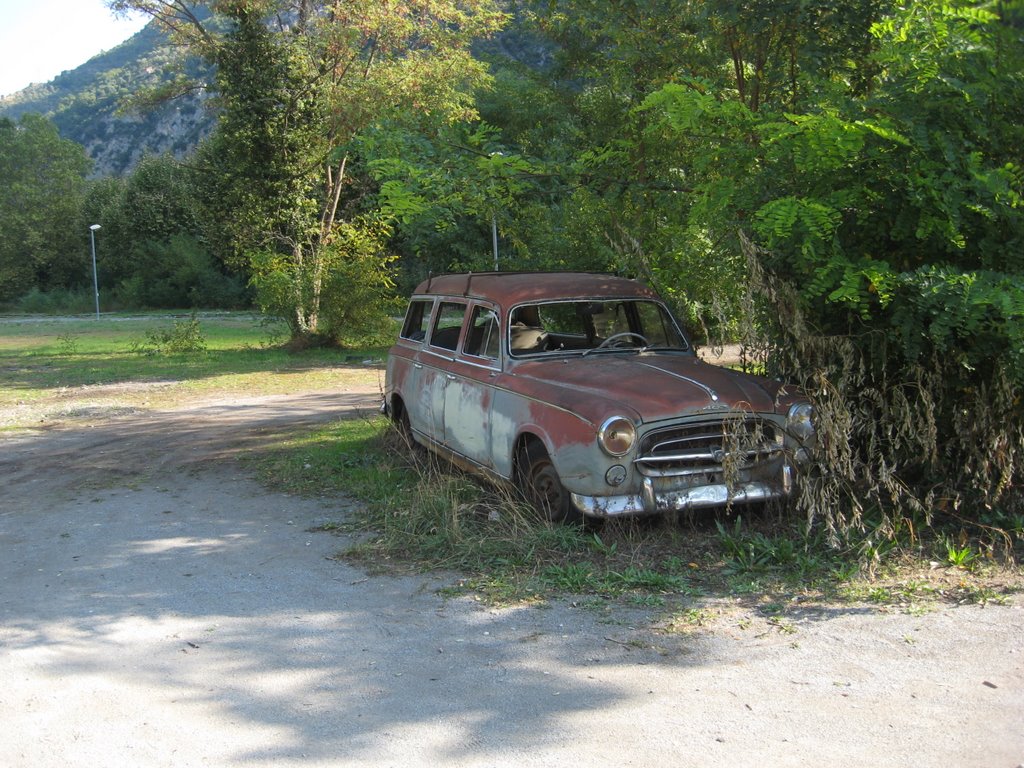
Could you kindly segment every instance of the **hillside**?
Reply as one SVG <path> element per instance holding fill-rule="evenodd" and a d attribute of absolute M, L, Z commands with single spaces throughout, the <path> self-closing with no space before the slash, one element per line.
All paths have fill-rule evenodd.
<path fill-rule="evenodd" d="M 64 72 L 49 83 L 33 85 L 0 100 L 0 116 L 16 118 L 27 112 L 40 113 L 54 122 L 63 137 L 83 145 L 94 164 L 93 177 L 125 175 L 147 154 L 171 154 L 180 159 L 193 150 L 212 129 L 216 120 L 208 92 L 197 92 L 145 110 L 125 110 L 124 103 L 143 89 L 169 81 L 168 65 L 176 63 L 177 53 L 154 22 L 123 43 L 94 57 L 78 68 Z M 532 69 L 542 69 L 551 63 L 551 48 L 524 30 L 517 19 L 495 39 L 475 45 L 475 55 L 490 61 L 513 61 Z M 194 59 L 186 59 L 183 69 L 190 76 L 202 75 L 202 64 Z"/>
<path fill-rule="evenodd" d="M 186 156 L 213 127 L 214 115 L 205 105 L 209 95 L 196 93 L 145 111 L 122 111 L 125 99 L 166 79 L 165 69 L 176 54 L 153 23 L 120 45 L 94 57 L 78 68 L 64 72 L 49 83 L 32 86 L 0 100 L 0 115 L 15 118 L 27 112 L 37 112 L 51 119 L 64 137 L 82 144 L 94 162 L 94 176 L 121 175 L 129 172 L 143 155 L 170 153 L 178 157 Z M 186 67 L 194 75 L 199 64 L 188 62 Z"/>

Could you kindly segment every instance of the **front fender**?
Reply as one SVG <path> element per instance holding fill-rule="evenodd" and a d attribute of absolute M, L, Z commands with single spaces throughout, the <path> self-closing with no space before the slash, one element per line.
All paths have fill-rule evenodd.
<path fill-rule="evenodd" d="M 633 473 L 632 464 L 628 457 L 616 459 L 606 454 L 598 445 L 597 436 L 600 423 L 563 408 L 538 401 L 526 401 L 521 397 L 497 397 L 492 412 L 492 454 L 495 458 L 495 470 L 506 479 L 514 481 L 516 455 L 526 438 L 540 440 L 552 461 L 564 487 L 571 492 L 586 495 L 598 495 L 608 493 L 609 489 L 604 479 L 608 468 L 614 464 L 625 465 L 631 482 Z"/>

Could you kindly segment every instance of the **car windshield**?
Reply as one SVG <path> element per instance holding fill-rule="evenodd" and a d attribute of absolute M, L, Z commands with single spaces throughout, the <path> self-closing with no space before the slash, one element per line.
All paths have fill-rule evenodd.
<path fill-rule="evenodd" d="M 521 305 L 513 309 L 510 315 L 509 342 L 511 354 L 515 357 L 557 353 L 580 353 L 648 349 L 689 351 L 689 344 L 664 306 L 656 301 L 631 299 L 561 301 Z"/>

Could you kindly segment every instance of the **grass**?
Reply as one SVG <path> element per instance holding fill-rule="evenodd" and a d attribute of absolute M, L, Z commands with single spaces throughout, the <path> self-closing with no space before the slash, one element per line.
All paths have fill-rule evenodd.
<path fill-rule="evenodd" d="M 542 603 L 551 594 L 569 594 L 594 611 L 613 603 L 647 613 L 667 631 L 692 631 L 735 610 L 747 611 L 739 626 L 752 622 L 789 635 L 798 627 L 791 615 L 814 604 L 851 603 L 921 613 L 942 602 L 1005 603 L 1022 586 L 1019 570 L 999 567 L 990 550 L 959 535 L 936 539 L 930 550 L 918 538 L 852 546 L 841 552 L 830 548 L 821 536 L 775 510 L 745 510 L 653 519 L 610 521 L 598 530 L 554 525 L 539 520 L 510 492 L 483 486 L 454 470 L 423 459 L 416 460 L 383 418 L 347 419 L 267 442 L 249 457 L 251 469 L 269 488 L 309 496 L 345 496 L 356 500 L 351 511 L 321 528 L 348 537 L 342 556 L 372 570 L 445 570 L 453 573 L 449 594 L 471 593 L 492 603 Z M 380 374 L 348 364 L 383 358 L 385 349 L 312 350 L 296 355 L 281 349 L 282 329 L 245 312 L 199 314 L 193 329 L 189 313 L 66 318 L 0 318 L 0 409 L 7 414 L 0 427 L 20 428 L 73 397 L 106 398 L 154 407 L 228 393 L 275 394 L 337 388 L 349 379 L 364 386 Z M 993 512 L 993 521 L 1020 547 L 1024 532 L 1020 519 Z M 163 342 L 183 336 L 184 330 L 200 332 L 202 344 L 183 344 L 181 353 L 168 352 Z M 716 600 L 728 607 L 708 608 Z"/>
<path fill-rule="evenodd" d="M 358 509 L 325 528 L 354 537 L 339 555 L 372 570 L 446 570 L 455 573 L 446 594 L 471 594 L 492 603 L 541 603 L 552 594 L 577 595 L 581 605 L 597 610 L 612 603 L 646 612 L 667 631 L 691 631 L 710 615 L 703 603 L 725 600 L 732 610 L 747 610 L 768 630 L 790 634 L 798 630 L 790 615 L 816 605 L 854 603 L 924 614 L 935 604 L 952 602 L 995 603 L 1007 601 L 1022 586 L 1019 571 L 979 563 L 971 572 L 951 563 L 930 564 L 919 557 L 891 557 L 885 568 L 868 568 L 855 547 L 843 552 L 830 549 L 821 535 L 807 533 L 771 509 L 679 519 L 611 520 L 598 530 L 552 525 L 535 518 L 510 492 L 482 485 L 449 467 L 411 458 L 409 448 L 383 418 L 339 422 L 280 442 L 256 460 L 253 468 L 273 486 L 304 494 L 348 494 L 361 500 Z"/>
<path fill-rule="evenodd" d="M 153 341 L 170 335 L 190 318 L 189 313 L 159 314 L 103 315 L 99 321 L 90 316 L 69 318 L 0 316 L 0 410 L 21 406 L 33 417 L 48 404 L 60 401 L 82 389 L 91 389 L 90 395 L 132 399 L 131 390 L 145 390 L 145 399 L 151 403 L 169 403 L 193 394 L 239 392 L 254 394 L 274 394 L 339 386 L 338 366 L 384 359 L 384 347 L 340 351 L 321 348 L 296 354 L 283 350 L 284 328 L 249 313 L 202 313 L 195 316 L 203 338 L 202 348 L 176 353 L 157 348 Z"/>
<path fill-rule="evenodd" d="M 428 460 L 414 464 L 398 434 L 381 418 L 341 421 L 283 441 L 252 460 L 254 468 L 269 484 L 307 495 L 349 494 L 362 502 L 346 519 L 326 526 L 332 531 L 357 535 L 357 543 L 346 549 L 343 556 L 369 568 L 442 569 L 459 573 L 451 592 L 472 591 L 497 602 L 530 602 L 551 591 L 630 599 L 636 604 L 661 604 L 647 599 L 652 595 L 693 595 L 692 569 L 675 554 L 653 544 L 661 535 L 633 522 L 606 527 L 600 535 L 582 528 L 552 524 L 540 520 L 510 492 L 485 486 L 449 468 L 436 466 Z"/>

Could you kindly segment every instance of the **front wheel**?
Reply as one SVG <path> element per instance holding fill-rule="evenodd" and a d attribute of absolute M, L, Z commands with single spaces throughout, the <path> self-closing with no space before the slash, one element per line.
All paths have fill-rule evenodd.
<path fill-rule="evenodd" d="M 524 447 L 520 453 L 518 465 L 519 485 L 528 502 L 544 517 L 550 521 L 560 523 L 582 521 L 582 514 L 572 503 L 570 493 L 563 487 L 555 467 L 543 445 L 533 442 Z"/>

